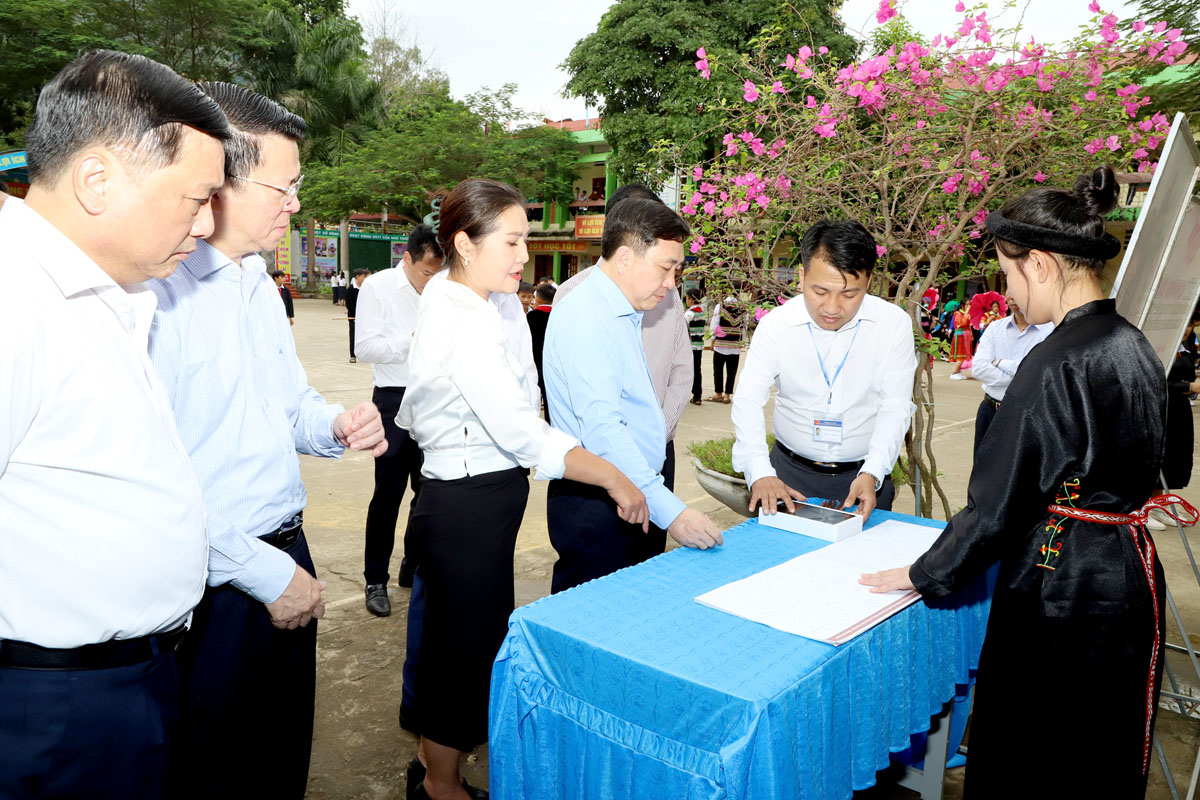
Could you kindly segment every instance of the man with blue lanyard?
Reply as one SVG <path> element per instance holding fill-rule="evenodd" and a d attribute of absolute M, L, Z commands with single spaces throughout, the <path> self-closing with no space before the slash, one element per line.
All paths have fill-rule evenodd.
<path fill-rule="evenodd" d="M 751 489 L 750 511 L 761 505 L 767 513 L 774 513 L 780 503 L 791 513 L 795 502 L 814 497 L 839 501 L 846 507 L 857 505 L 865 519 L 876 506 L 889 511 L 896 491 L 890 477 L 915 407 L 910 399 L 917 362 L 911 320 L 902 309 L 867 292 L 878 257 L 875 241 L 860 223 L 820 221 L 807 231 L 801 243 L 800 295 L 763 317 L 753 337 L 731 412 L 736 439 L 732 455 L 734 468 L 743 472 Z M 773 386 L 777 389 L 774 420 L 775 447 L 768 450 L 763 412 Z"/>

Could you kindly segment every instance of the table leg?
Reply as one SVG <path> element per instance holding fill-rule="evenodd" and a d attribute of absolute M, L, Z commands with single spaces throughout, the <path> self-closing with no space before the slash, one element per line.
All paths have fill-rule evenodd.
<path fill-rule="evenodd" d="M 945 704 L 943 712 L 932 718 L 928 736 L 923 770 L 910 766 L 905 768 L 904 775 L 896 780 L 899 785 L 917 792 L 923 800 L 942 800 L 942 785 L 945 768 L 952 710 L 954 705 L 952 701 Z"/>

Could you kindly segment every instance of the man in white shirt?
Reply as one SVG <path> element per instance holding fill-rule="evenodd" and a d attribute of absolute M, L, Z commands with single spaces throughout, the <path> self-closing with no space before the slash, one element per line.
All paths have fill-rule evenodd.
<path fill-rule="evenodd" d="M 141 57 L 101 50 L 77 58 L 42 90 L 26 140 L 31 184 L 26 201 L 9 197 L 0 213 L 0 241 L 9 273 L 28 277 L 28 290 L 0 296 L 0 618 L 0 798 L 163 798 L 169 752 L 176 741 L 179 685 L 174 651 L 204 587 L 208 547 L 202 494 L 159 379 L 145 353 L 156 297 L 136 286 L 149 278 L 168 276 L 213 226 L 209 199 L 221 185 L 226 119 L 214 102 L 167 67 Z"/>
<path fill-rule="evenodd" d="M 977 412 L 973 453 L 978 457 L 983 439 L 1021 362 L 1030 351 L 1054 330 L 1054 322 L 1032 325 L 1028 323 L 1014 298 L 1006 294 L 1005 298 L 1012 315 L 990 323 L 984 330 L 973 358 L 972 375 L 982 383 L 984 397 Z"/>
<path fill-rule="evenodd" d="M 419 224 L 411 231 L 401 264 L 374 274 L 363 283 L 358 299 L 355 349 L 361 359 L 372 364 L 373 388 L 372 400 L 380 411 L 388 444 L 387 451 L 374 462 L 375 485 L 366 520 L 364 559 L 366 609 L 377 616 L 389 616 L 391 609 L 387 593 L 388 569 L 393 550 L 397 521 L 406 483 L 410 485 L 413 495 L 410 507 L 414 507 L 420 484 L 421 452 L 407 432 L 394 423 L 409 380 L 409 355 L 417 320 L 418 300 L 428 281 L 443 268 L 443 255 L 433 230 L 429 225 Z M 411 559 L 406 525 L 404 552 L 398 579 L 401 586 L 412 587 L 416 561 Z"/>
<path fill-rule="evenodd" d="M 865 519 L 875 507 L 890 510 L 895 491 L 890 476 L 915 408 L 910 398 L 917 363 L 910 319 L 900 308 L 867 292 L 878 257 L 874 240 L 860 223 L 822 221 L 809 228 L 802 241 L 801 294 L 761 319 L 751 343 L 731 412 L 736 438 L 732 456 L 734 468 L 744 473 L 751 490 L 750 511 L 760 504 L 766 513 L 775 513 L 779 503 L 794 511 L 794 501 L 813 496 L 858 506 Z M 768 453 L 763 413 L 773 385 L 777 388 L 774 419 L 775 447 Z"/>
<path fill-rule="evenodd" d="M 161 374 L 202 487 L 209 515 L 209 584 L 179 656 L 183 684 L 180 757 L 172 768 L 170 795 L 174 799 L 222 796 L 302 798 L 306 788 L 314 712 L 316 620 L 324 614 L 322 591 L 301 525 L 306 498 L 297 453 L 339 458 L 345 448 L 379 455 L 387 447 L 377 408 L 365 401 L 349 411 L 327 403 L 308 383 L 275 288 L 257 252 L 279 240 L 297 209 L 301 179 L 298 146 L 305 129 L 303 120 L 264 97 L 229 83 L 200 84 L 225 112 L 233 135 L 225 148 L 225 183 L 212 199 L 215 230 L 169 279 L 150 284 L 159 300 L 150 342 L 150 355 Z"/>

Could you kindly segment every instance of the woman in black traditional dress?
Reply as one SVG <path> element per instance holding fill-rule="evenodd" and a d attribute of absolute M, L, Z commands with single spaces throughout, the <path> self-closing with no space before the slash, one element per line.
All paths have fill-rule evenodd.
<path fill-rule="evenodd" d="M 1166 396 L 1164 368 L 1142 333 L 1116 313 L 1114 301 L 1104 298 L 1098 279 L 1106 260 L 1115 256 L 1120 244 L 1105 232 L 1102 216 L 1116 204 L 1115 174 L 1106 167 L 1078 180 L 1073 193 L 1042 187 L 1010 202 L 987 218 L 1010 291 L 1032 324 L 1054 321 L 1057 327 L 1023 362 L 984 441 L 991 457 L 976 463 L 970 479 L 967 506 L 954 517 L 934 545 L 911 566 L 862 577 L 876 591 L 915 588 L 928 598 L 942 597 L 977 578 L 997 560 L 1000 570 L 978 672 L 965 789 L 967 797 L 1082 797 L 1131 798 L 1144 796 L 1153 722 L 1163 663 L 1163 572 L 1144 522 L 1163 458 Z"/>

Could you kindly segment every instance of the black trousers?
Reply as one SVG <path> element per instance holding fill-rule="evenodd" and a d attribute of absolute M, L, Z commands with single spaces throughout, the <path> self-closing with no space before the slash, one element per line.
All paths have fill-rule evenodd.
<path fill-rule="evenodd" d="M 7 800 L 157 800 L 168 796 L 165 786 L 169 756 L 178 730 L 178 674 L 174 654 L 161 654 L 149 661 L 121 668 L 94 670 L 37 670 L 0 667 L 0 798 Z"/>
<path fill-rule="evenodd" d="M 692 392 L 692 400 L 697 401 L 701 401 L 702 389 L 702 372 L 701 363 L 703 350 L 699 349 L 693 349 L 693 369 Z"/>
<path fill-rule="evenodd" d="M 416 732 L 438 744 L 468 752 L 487 740 L 488 706 L 492 664 L 508 630 L 508 620 L 514 608 L 513 562 L 516 539 L 528 498 L 528 471 L 515 468 L 447 481 L 426 479 L 417 500 L 411 526 L 424 593 L 424 615 L 413 696 L 412 724 Z"/>
<path fill-rule="evenodd" d="M 821 473 L 795 460 L 781 452 L 777 447 L 773 447 L 770 454 L 770 460 L 780 480 L 808 497 L 817 497 L 841 502 L 846 498 L 851 484 L 857 477 L 857 469 L 835 474 Z M 890 475 L 885 477 L 876 497 L 876 509 L 891 511 L 896 491 Z"/>
<path fill-rule="evenodd" d="M 351 318 L 348 320 L 349 326 L 349 350 L 351 358 L 356 358 L 355 351 L 355 319 Z"/>
<path fill-rule="evenodd" d="M 987 431 L 995 417 L 997 411 L 989 400 L 985 398 L 981 403 L 977 411 L 973 449 L 974 456 L 976 460 L 978 459 L 982 442 Z"/>
<path fill-rule="evenodd" d="M 230 585 L 207 588 L 178 654 L 181 676 L 181 709 L 179 745 L 173 754 L 169 798 L 206 799 L 228 796 L 298 800 L 305 796 L 312 740 L 315 690 L 316 620 L 294 630 L 275 629 L 264 605 Z M 312 575 L 317 575 L 302 530 L 298 540 L 284 551 Z"/>
<path fill-rule="evenodd" d="M 667 534 L 664 529 L 651 525 L 649 533 L 643 533 L 641 526 L 624 522 L 618 517 L 616 504 L 602 488 L 564 479 L 549 481 L 547 504 L 547 522 L 550 541 L 559 557 L 553 568 L 551 592 L 557 593 L 624 568 L 640 563 L 664 552 Z M 662 473 L 666 487 L 673 490 L 675 458 L 673 442 L 668 442 Z"/>
<path fill-rule="evenodd" d="M 723 354 L 713 350 L 714 392 L 722 394 L 732 394 L 734 390 L 735 379 L 740 359 L 740 354 Z M 723 371 L 726 375 L 723 383 L 722 378 Z"/>
<path fill-rule="evenodd" d="M 393 551 L 398 516 L 406 485 L 410 485 L 413 493 L 409 516 L 404 537 L 404 559 L 401 566 L 401 575 L 411 575 L 417 561 L 410 556 L 412 549 L 409 533 L 412 513 L 420 492 L 422 456 L 421 451 L 407 431 L 395 425 L 395 418 L 404 395 L 405 387 L 375 387 L 372 398 L 381 415 L 388 447 L 385 453 L 374 460 L 374 491 L 367 511 L 364 554 L 364 575 L 366 584 L 386 584 L 389 579 L 389 564 Z"/>

